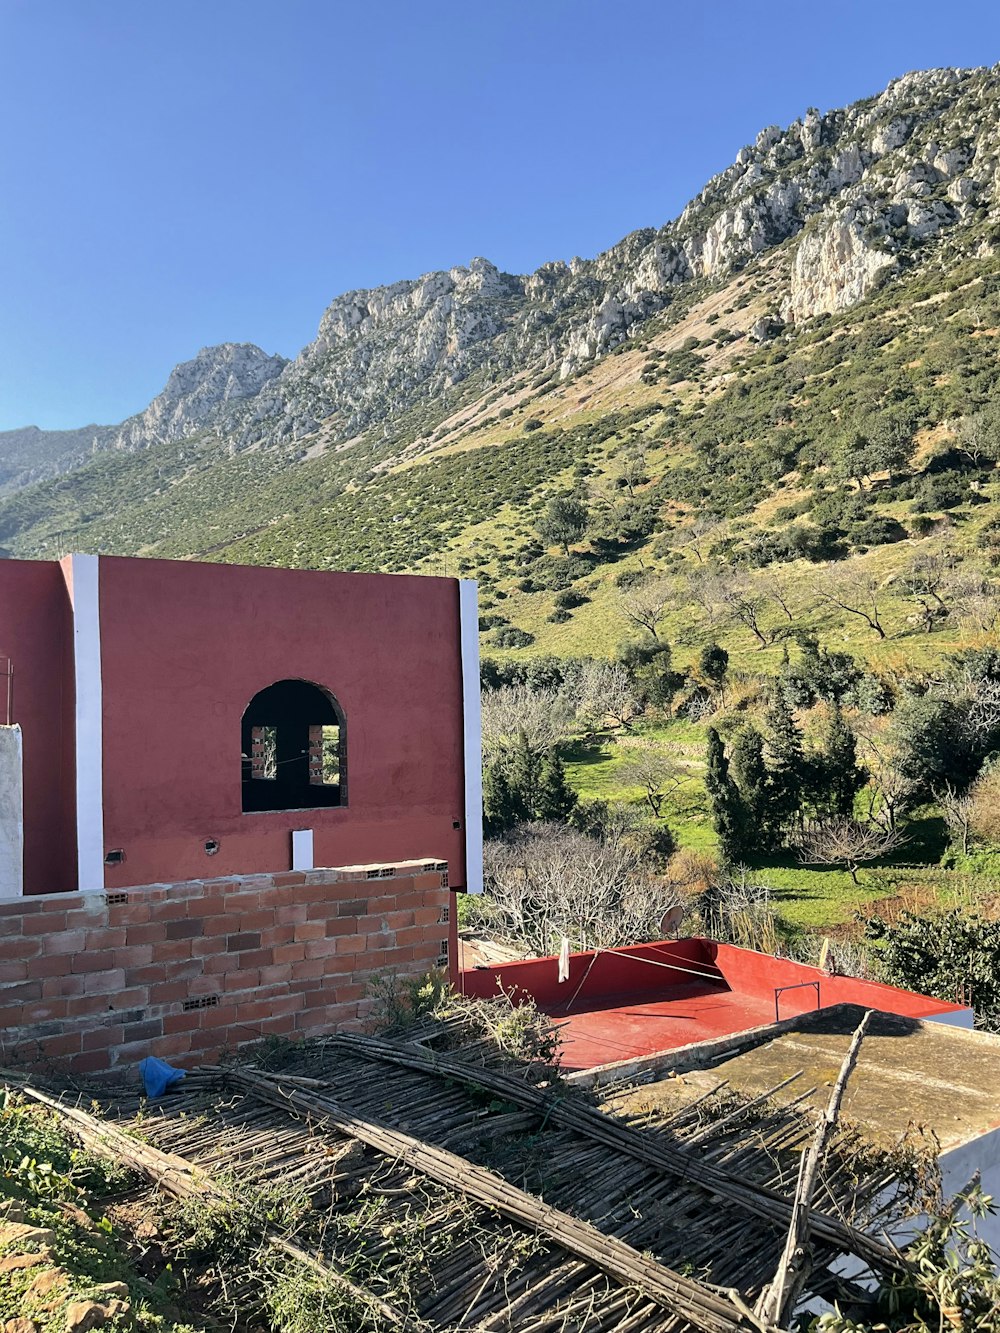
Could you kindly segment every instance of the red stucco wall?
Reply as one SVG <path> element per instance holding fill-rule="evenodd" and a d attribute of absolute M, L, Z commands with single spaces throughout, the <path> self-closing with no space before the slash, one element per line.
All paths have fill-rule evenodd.
<path fill-rule="evenodd" d="M 27 893 L 66 892 L 76 885 L 75 831 L 75 789 L 73 759 L 73 678 L 71 609 L 66 583 L 58 563 L 6 560 L 0 562 L 0 652 L 10 657 L 14 668 L 13 720 L 22 728 L 25 823 L 24 886 Z"/>
<path fill-rule="evenodd" d="M 316 866 L 429 857 L 449 862 L 455 887 L 465 883 L 464 832 L 452 826 L 464 818 L 463 724 L 458 587 L 452 579 L 329 573 L 102 557 L 100 583 L 104 740 L 104 847 L 124 849 L 126 862 L 105 867 L 107 887 L 218 875 L 286 870 L 290 865 L 290 829 L 313 828 Z M 330 809 L 242 814 L 240 718 L 252 696 L 275 680 L 304 678 L 333 692 L 347 717 L 348 805 Z M 203 851 L 206 839 L 217 839 L 221 848 L 211 859 Z"/>

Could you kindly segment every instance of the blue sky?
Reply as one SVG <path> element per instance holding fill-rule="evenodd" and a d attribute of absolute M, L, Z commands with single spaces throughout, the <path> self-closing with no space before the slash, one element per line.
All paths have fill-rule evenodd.
<path fill-rule="evenodd" d="M 325 304 L 343 290 L 393 281 L 483 255 L 518 273 L 555 258 L 595 254 L 638 226 L 661 224 L 768 123 L 787 124 L 812 104 L 826 110 L 880 90 L 891 78 L 917 67 L 994 64 L 1000 59 L 1000 5 L 969 0 L 842 0 L 835 5 L 657 0 L 263 0 L 0 0 L 0 430 L 32 423 L 48 428 L 117 421 L 148 403 L 176 362 L 215 342 L 248 340 L 290 356 L 312 337 Z"/>

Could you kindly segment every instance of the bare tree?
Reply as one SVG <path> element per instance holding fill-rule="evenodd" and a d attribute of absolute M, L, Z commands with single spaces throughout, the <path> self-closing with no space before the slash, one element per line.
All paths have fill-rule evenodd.
<path fill-rule="evenodd" d="M 841 865 L 849 871 L 853 884 L 859 884 L 857 873 L 860 866 L 884 857 L 901 845 L 904 840 L 902 834 L 875 823 L 867 823 L 848 818 L 836 818 L 807 829 L 797 850 L 801 864 L 828 865 Z"/>
<path fill-rule="evenodd" d="M 766 595 L 770 597 L 780 608 L 789 623 L 794 623 L 795 616 L 792 607 L 792 581 L 777 571 L 768 571 L 760 581 Z"/>
<path fill-rule="evenodd" d="M 856 565 L 845 570 L 838 570 L 829 564 L 824 571 L 824 581 L 816 586 L 816 595 L 820 601 L 838 608 L 848 614 L 858 617 L 881 639 L 886 639 L 886 632 L 881 619 L 884 596 L 883 586 L 874 574 Z"/>
<path fill-rule="evenodd" d="M 736 571 L 720 579 L 718 595 L 730 618 L 748 628 L 758 643 L 758 648 L 766 648 L 772 641 L 772 636 L 765 632 L 761 622 L 769 603 L 769 599 L 765 591 L 741 571 Z"/>
<path fill-rule="evenodd" d="M 523 826 L 508 839 L 485 844 L 485 890 L 483 907 L 497 933 L 544 957 L 558 952 L 564 936 L 575 949 L 612 948 L 660 937 L 660 926 L 665 913 L 680 901 L 676 891 L 644 868 L 641 851 L 625 838 L 610 841 L 594 839 L 562 825 L 535 824 Z"/>
<path fill-rule="evenodd" d="M 659 641 L 658 628 L 662 621 L 670 604 L 674 599 L 669 584 L 663 580 L 657 580 L 629 590 L 622 595 L 620 603 L 621 612 L 627 620 L 638 628 L 646 630 L 654 640 Z"/>
<path fill-rule="evenodd" d="M 708 514 L 698 514 L 688 530 L 688 538 L 684 545 L 693 552 L 700 565 L 705 563 L 705 550 L 712 536 L 717 533 L 721 525 L 721 521 L 718 517 Z"/>
<path fill-rule="evenodd" d="M 571 701 L 563 691 L 550 688 L 534 689 L 522 684 L 482 691 L 482 729 L 484 754 L 491 756 L 523 732 L 530 750 L 543 755 L 565 737 L 573 721 L 574 709 Z"/>
<path fill-rule="evenodd" d="M 586 665 L 580 675 L 577 714 L 581 721 L 592 727 L 601 727 L 608 719 L 627 730 L 644 709 L 629 672 L 621 663 L 606 661 L 592 661 Z"/>
<path fill-rule="evenodd" d="M 896 579 L 896 585 L 905 596 L 917 604 L 923 630 L 929 633 L 935 628 L 936 623 L 947 616 L 949 611 L 950 594 L 955 586 L 951 577 L 958 563 L 957 556 L 946 551 L 920 553 L 911 560 Z"/>
<path fill-rule="evenodd" d="M 944 788 L 935 792 L 935 798 L 954 841 L 958 843 L 963 855 L 968 855 L 973 820 L 976 809 L 976 799 L 972 791 L 958 791 L 951 784 L 947 784 Z"/>
<path fill-rule="evenodd" d="M 630 746 L 628 758 L 618 771 L 618 777 L 625 785 L 641 787 L 645 800 L 655 818 L 659 818 L 664 802 L 690 779 L 690 775 L 678 758 L 676 751 L 646 742 L 640 745 Z"/>
<path fill-rule="evenodd" d="M 865 749 L 865 767 L 869 775 L 868 796 L 868 821 L 878 825 L 888 832 L 896 832 L 899 817 L 911 806 L 918 785 L 900 770 L 898 760 L 881 731 L 871 733 L 856 723 L 856 732 Z"/>
<path fill-rule="evenodd" d="M 1000 590 L 995 582 L 987 577 L 982 571 L 972 568 L 956 569 L 948 581 L 948 594 L 961 617 L 982 633 L 991 633 L 996 629 L 1000 618 Z"/>

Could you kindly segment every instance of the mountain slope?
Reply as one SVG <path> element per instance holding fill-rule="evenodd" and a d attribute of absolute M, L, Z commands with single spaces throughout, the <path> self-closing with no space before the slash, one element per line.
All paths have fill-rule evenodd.
<path fill-rule="evenodd" d="M 962 467 L 953 447 L 962 424 L 991 403 L 996 370 L 1000 157 L 1000 73 L 986 69 L 908 74 L 877 97 L 825 115 L 811 112 L 785 130 L 769 127 L 669 225 L 633 233 L 595 260 L 548 264 L 526 278 L 502 273 L 486 261 L 334 300 L 315 340 L 291 363 L 244 346 L 208 349 L 175 372 L 162 395 L 130 422 L 58 443 L 19 432 L 0 437 L 0 462 L 12 487 L 27 479 L 33 440 L 39 470 L 73 464 L 67 475 L 30 484 L 0 501 L 0 543 L 21 555 L 50 555 L 72 548 L 350 568 L 465 570 L 482 577 L 488 613 L 536 636 L 533 649 L 609 651 L 622 630 L 617 579 L 631 573 L 681 581 L 714 548 L 714 558 L 760 582 L 776 571 L 807 588 L 824 553 L 870 562 L 890 584 L 930 531 L 969 551 L 988 543 L 996 492 L 992 466 Z M 571 489 L 584 496 L 592 516 L 586 544 L 564 567 L 536 541 L 533 524 L 551 493 Z M 852 482 L 841 466 L 851 432 L 905 434 L 912 452 L 886 476 Z M 827 608 L 813 620 L 867 638 L 860 624 Z M 582 598 L 574 608 L 553 606 L 553 594 L 570 590 Z M 889 591 L 903 626 L 915 605 Z M 741 645 L 747 635 L 738 622 L 723 631 Z M 696 531 L 715 525 L 703 551 Z"/>

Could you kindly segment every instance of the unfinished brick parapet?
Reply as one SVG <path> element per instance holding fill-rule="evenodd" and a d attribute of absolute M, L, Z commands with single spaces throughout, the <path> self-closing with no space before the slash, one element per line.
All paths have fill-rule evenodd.
<path fill-rule="evenodd" d="M 390 866 L 359 866 L 148 885 L 105 893 L 73 893 L 0 900 L 0 1060 L 9 1063 L 56 1062 L 76 1072 L 100 1072 L 153 1055 L 184 1065 L 214 1059 L 224 1050 L 271 1035 L 302 1036 L 359 1028 L 367 1009 L 367 983 L 378 970 L 417 975 L 447 963 L 451 928 L 446 863 L 422 859 Z"/>

